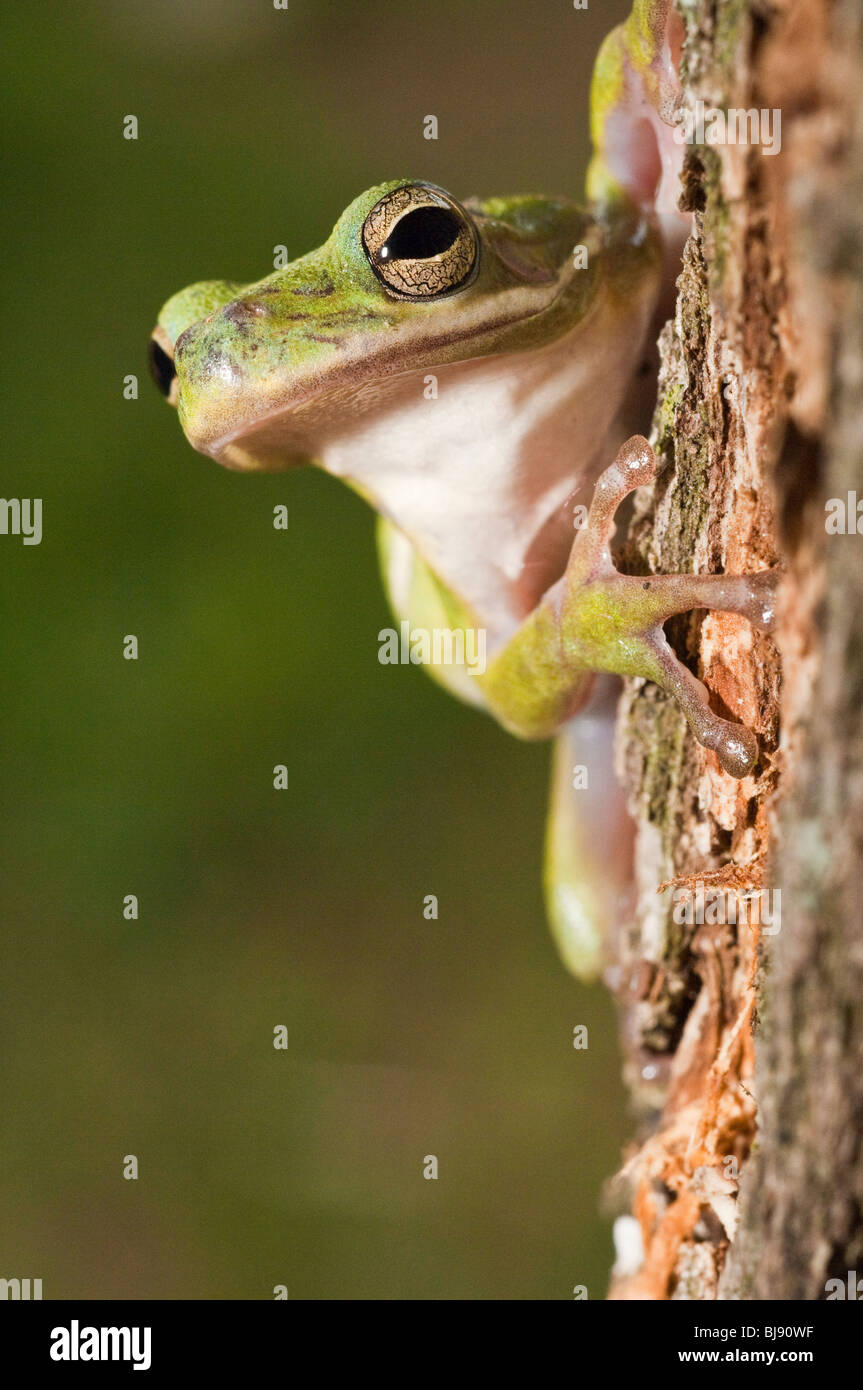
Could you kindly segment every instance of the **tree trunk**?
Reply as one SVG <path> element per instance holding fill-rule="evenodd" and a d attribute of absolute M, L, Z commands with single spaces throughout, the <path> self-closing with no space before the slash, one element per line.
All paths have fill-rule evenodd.
<path fill-rule="evenodd" d="M 623 700 L 618 757 L 638 827 L 638 909 L 620 968 L 627 1075 L 645 1125 L 618 1181 L 641 1227 L 644 1262 L 617 1270 L 611 1298 L 827 1298 L 827 1281 L 863 1267 L 863 918 L 854 897 L 863 879 L 863 514 L 857 535 L 855 487 L 863 501 L 863 31 L 858 0 L 792 0 L 770 5 L 744 0 L 697 0 L 685 7 L 684 81 L 690 109 L 746 110 L 760 112 L 760 143 L 688 146 L 683 196 L 694 217 L 673 323 L 665 328 L 654 442 L 665 465 L 649 507 L 636 513 L 629 535 L 633 564 L 646 570 L 749 571 L 780 562 L 785 570 L 776 638 L 762 637 L 733 615 L 694 616 L 668 625 L 669 639 L 709 687 L 713 708 L 756 729 L 763 753 L 753 775 L 736 783 L 691 739 L 676 708 L 654 686 L 632 683 Z"/>

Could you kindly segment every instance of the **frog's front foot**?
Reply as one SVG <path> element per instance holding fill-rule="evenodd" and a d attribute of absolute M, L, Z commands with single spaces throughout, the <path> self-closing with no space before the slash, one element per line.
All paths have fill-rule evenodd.
<path fill-rule="evenodd" d="M 715 751 L 723 768 L 734 777 L 745 777 L 758 757 L 758 743 L 753 731 L 719 717 L 710 709 L 707 689 L 674 655 L 661 626 L 670 616 L 699 608 L 740 613 L 761 631 L 771 632 L 775 621 L 775 597 L 780 575 L 778 569 L 742 576 L 677 574 L 644 576 L 622 575 L 613 564 L 610 551 L 616 509 L 629 493 L 655 479 L 657 459 L 647 440 L 637 435 L 624 444 L 613 463 L 599 478 L 586 524 L 576 538 L 567 568 L 561 601 L 561 629 L 564 646 L 574 660 L 588 659 L 592 669 L 651 679 L 676 699 L 698 743 Z"/>

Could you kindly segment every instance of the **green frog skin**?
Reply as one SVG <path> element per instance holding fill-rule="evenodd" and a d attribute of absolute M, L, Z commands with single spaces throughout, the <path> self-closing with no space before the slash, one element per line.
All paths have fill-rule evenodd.
<path fill-rule="evenodd" d="M 196 283 L 167 300 L 150 344 L 153 373 L 193 447 L 231 469 L 253 472 L 313 463 L 341 478 L 377 510 L 382 568 L 392 607 L 416 629 L 482 629 L 490 658 L 482 675 L 452 665 L 429 668 L 449 690 L 484 707 L 517 736 L 543 739 L 559 733 L 545 882 L 552 926 L 567 965 L 584 978 L 596 975 L 623 871 L 597 865 L 587 828 L 564 793 L 566 771 L 597 727 L 576 721 L 599 672 L 654 680 L 678 702 L 696 739 L 736 778 L 748 774 L 759 752 L 752 732 L 713 713 L 704 686 L 677 660 L 663 633 L 666 618 L 698 607 L 740 613 L 765 632 L 774 623 L 775 574 L 630 576 L 617 572 L 610 551 L 616 509 L 628 494 L 652 483 L 657 467 L 653 449 L 640 434 L 620 443 L 619 420 L 643 360 L 667 259 L 679 154 L 670 136 L 678 95 L 679 20 L 669 0 L 637 0 L 628 21 L 609 35 L 596 62 L 591 99 L 592 158 L 585 207 L 564 199 L 528 196 L 465 200 L 418 179 L 397 179 L 372 187 L 348 205 L 325 245 L 249 286 L 221 280 Z M 627 842 L 611 771 L 589 817 L 615 845 Z M 590 502 L 586 524 L 574 531 L 574 505 Z"/>

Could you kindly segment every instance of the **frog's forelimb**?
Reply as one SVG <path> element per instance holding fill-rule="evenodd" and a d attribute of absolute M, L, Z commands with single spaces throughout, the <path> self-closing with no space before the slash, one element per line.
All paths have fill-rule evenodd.
<path fill-rule="evenodd" d="M 565 574 L 492 661 L 483 680 L 484 697 L 500 721 L 513 732 L 527 738 L 548 737 L 581 707 L 589 694 L 593 671 L 654 680 L 676 700 L 699 744 L 715 751 L 722 768 L 738 779 L 750 772 L 759 754 L 755 733 L 712 712 L 705 686 L 675 657 L 661 626 L 671 616 L 700 608 L 743 614 L 761 632 L 773 630 L 779 570 L 739 576 L 682 574 L 639 576 L 621 574 L 614 566 L 610 549 L 616 509 L 628 494 L 656 478 L 657 458 L 646 438 L 635 435 L 622 446 L 613 464 L 599 477 L 585 525 L 575 537 Z"/>

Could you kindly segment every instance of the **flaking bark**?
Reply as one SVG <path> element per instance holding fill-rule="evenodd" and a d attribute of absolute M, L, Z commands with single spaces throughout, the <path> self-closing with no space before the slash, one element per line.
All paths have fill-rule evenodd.
<path fill-rule="evenodd" d="M 646 1122 L 618 1184 L 641 1224 L 646 1256 L 640 1273 L 613 1280 L 612 1298 L 824 1298 L 826 1279 L 863 1266 L 863 919 L 858 897 L 863 883 L 863 534 L 828 535 L 824 504 L 863 487 L 863 115 L 863 42 L 859 0 L 797 0 L 766 6 L 747 0 L 699 0 L 686 7 L 685 82 L 691 103 L 781 112 L 781 153 L 769 157 L 757 146 L 689 147 L 683 196 L 694 217 L 673 323 L 665 327 L 654 439 L 665 466 L 653 497 L 629 529 L 635 569 L 749 571 L 781 562 L 786 572 L 776 639 L 764 638 L 730 615 L 692 616 L 668 625 L 669 640 L 708 686 L 716 710 L 756 729 L 763 753 L 753 776 L 736 783 L 691 739 L 675 707 L 652 685 L 626 690 L 619 734 L 619 760 L 638 827 L 638 911 L 624 948 L 620 974 L 627 1076 Z M 672 908 L 700 883 L 741 906 L 763 889 L 771 892 L 772 931 L 739 923 L 678 924 Z"/>

